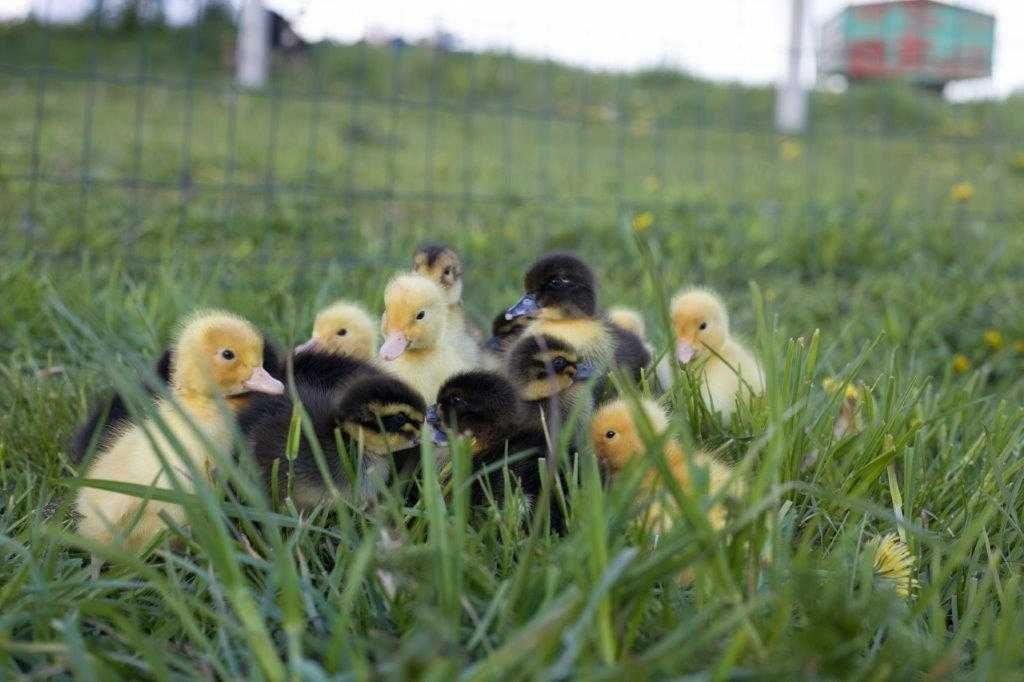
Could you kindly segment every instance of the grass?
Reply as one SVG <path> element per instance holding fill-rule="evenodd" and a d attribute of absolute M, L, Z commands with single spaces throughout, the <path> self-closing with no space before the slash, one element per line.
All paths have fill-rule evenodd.
<path fill-rule="evenodd" d="M 12 676 L 439 678 L 806 677 L 877 679 L 1006 678 L 1024 666 L 1022 399 L 1024 188 L 1014 147 L 1017 101 L 953 107 L 897 87 L 815 98 L 811 133 L 795 140 L 768 133 L 769 94 L 658 73 L 626 77 L 509 59 L 323 46 L 267 94 L 233 93 L 208 40 L 194 59 L 197 91 L 181 87 L 190 71 L 173 57 L 189 39 L 187 31 L 92 37 L 91 33 L 3 27 L 0 165 L 0 349 L 0 668 Z M 87 577 L 88 553 L 60 516 L 47 522 L 42 509 L 78 486 L 64 444 L 95 396 L 112 385 L 130 388 L 187 311 L 204 304 L 237 309 L 283 343 L 303 339 L 317 307 L 342 295 L 379 310 L 382 285 L 428 235 L 455 243 L 467 259 L 467 307 L 480 324 L 516 297 L 525 265 L 550 247 L 576 248 L 597 267 L 603 305 L 626 303 L 644 309 L 657 348 L 667 346 L 660 306 L 676 286 L 702 282 L 724 292 L 737 331 L 757 348 L 768 375 L 768 394 L 727 427 L 710 418 L 690 391 L 671 396 L 676 427 L 686 442 L 720 450 L 748 485 L 722 532 L 701 523 L 704 496 L 683 499 L 681 524 L 655 544 L 641 527 L 628 482 L 603 489 L 586 458 L 569 476 L 570 531 L 562 538 L 522 524 L 516 507 L 470 509 L 458 485 L 426 468 L 423 500 L 409 508 L 392 494 L 370 511 L 340 503 L 303 518 L 252 486 L 246 471 L 224 461 L 223 479 L 188 503 L 189 527 L 175 529 L 144 559 L 114 551 L 100 580 Z M 908 602 L 871 574 L 870 540 L 897 530 L 908 538 L 920 587 Z M 859 389 L 859 432 L 838 438 L 832 429 L 842 400 L 821 387 L 826 376 Z M 393 600 L 380 582 L 382 569 L 399 581 Z M 965 202 L 950 194 L 963 181 L 975 191 Z M 382 528 L 402 539 L 394 548 L 379 544 Z M 144 88 L 136 84 L 140 53 L 147 56 Z M 43 47 L 55 69 L 38 78 Z"/>

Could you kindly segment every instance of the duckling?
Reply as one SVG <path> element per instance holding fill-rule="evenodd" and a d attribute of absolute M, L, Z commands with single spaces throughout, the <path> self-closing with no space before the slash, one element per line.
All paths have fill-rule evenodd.
<path fill-rule="evenodd" d="M 357 304 L 341 300 L 333 303 L 319 312 L 316 317 L 310 339 L 295 348 L 295 353 L 299 354 L 313 350 L 348 356 L 369 363 L 375 355 L 376 332 L 370 316 Z"/>
<path fill-rule="evenodd" d="M 448 306 L 451 336 L 465 357 L 475 365 L 478 361 L 479 350 L 477 342 L 481 335 L 479 330 L 467 321 L 462 301 L 464 282 L 463 278 L 464 270 L 458 254 L 451 248 L 443 244 L 430 243 L 421 246 L 415 251 L 412 271 L 434 281 L 441 286 Z"/>
<path fill-rule="evenodd" d="M 434 432 L 435 443 L 446 446 L 449 433 L 456 433 L 469 439 L 473 471 L 476 475 L 472 488 L 471 499 L 474 504 L 481 505 L 488 503 L 488 490 L 499 505 L 504 501 L 504 463 L 508 458 L 508 471 L 515 487 L 520 487 L 531 509 L 542 491 L 541 459 L 550 455 L 543 431 L 525 425 L 519 417 L 522 407 L 514 386 L 499 373 L 476 370 L 455 375 L 447 380 L 438 393 L 437 403 L 428 409 L 427 420 Z M 564 528 L 564 520 L 558 503 L 553 496 L 549 516 L 552 527 L 560 531 Z"/>
<path fill-rule="evenodd" d="M 505 310 L 501 310 L 492 322 L 491 329 L 492 335 L 485 341 L 482 347 L 482 365 L 487 369 L 494 371 L 501 371 L 505 364 L 505 354 L 522 334 L 531 321 L 529 317 L 523 316 L 508 320 L 505 316 Z"/>
<path fill-rule="evenodd" d="M 572 345 L 550 335 L 526 335 L 513 346 L 507 359 L 506 372 L 524 404 L 522 415 L 524 425 L 537 430 L 547 429 L 550 434 L 568 422 L 575 415 L 578 430 L 589 422 L 593 401 L 592 393 L 586 382 L 595 372 L 592 364 L 581 360 Z"/>
<path fill-rule="evenodd" d="M 324 390 L 322 386 L 304 385 L 299 391 L 299 396 L 309 417 L 333 484 L 339 491 L 351 488 L 335 434 L 337 428 L 348 455 L 353 460 L 352 471 L 356 469 L 355 459 L 362 447 L 362 468 L 357 477 L 361 485 L 359 496 L 364 502 L 370 500 L 385 482 L 392 463 L 391 456 L 417 446 L 425 414 L 425 404 L 419 394 L 400 380 L 379 372 L 360 376 L 339 390 Z M 293 408 L 289 396 L 267 396 L 255 403 L 240 418 L 240 425 L 263 476 L 268 491 L 272 489 L 274 461 L 279 459 L 277 488 L 283 495 L 287 489 L 288 465 L 286 449 Z M 328 498 L 331 488 L 323 479 L 311 444 L 303 433 L 292 467 L 293 481 L 293 500 L 299 508 L 308 509 Z"/>
<path fill-rule="evenodd" d="M 527 334 L 547 334 L 566 341 L 575 347 L 581 359 L 594 364 L 596 371 L 603 373 L 616 366 L 637 378 L 651 359 L 640 340 L 629 331 L 613 326 L 598 313 L 596 281 L 589 266 L 572 253 L 552 253 L 542 257 L 531 266 L 524 279 L 525 295 L 506 311 L 506 320 L 524 316 L 535 318 L 526 329 Z"/>
<path fill-rule="evenodd" d="M 607 311 L 607 315 L 610 322 L 620 328 L 630 332 L 646 343 L 646 323 L 640 312 L 634 309 L 622 306 L 612 308 Z"/>
<path fill-rule="evenodd" d="M 382 318 L 382 330 L 386 338 L 379 351 L 380 367 L 405 381 L 422 395 L 426 401 L 433 402 L 440 387 L 447 378 L 459 372 L 473 368 L 474 362 L 465 356 L 452 340 L 446 303 L 442 289 L 433 281 L 417 274 L 400 274 L 393 278 L 385 289 L 385 308 Z"/>
<path fill-rule="evenodd" d="M 600 464 L 605 472 L 613 476 L 619 473 L 635 460 L 644 459 L 646 447 L 631 407 L 625 400 L 619 399 L 603 405 L 594 415 L 591 425 L 591 439 Z M 703 451 L 686 454 L 675 439 L 669 437 L 664 444 L 664 454 L 668 468 L 684 492 L 691 493 L 694 487 L 690 477 L 690 462 L 708 471 L 708 495 L 716 495 L 729 481 L 730 469 Z M 664 436 L 668 428 L 668 418 L 663 409 L 653 400 L 645 399 L 639 403 L 655 435 Z M 655 500 L 647 513 L 656 533 L 667 531 L 672 525 L 672 513 L 662 505 L 661 500 Z M 658 471 L 652 468 L 643 478 L 642 489 L 647 494 L 655 494 L 662 486 Z M 719 503 L 709 510 L 708 516 L 710 524 L 716 529 L 725 526 L 726 509 Z"/>
<path fill-rule="evenodd" d="M 727 311 L 719 296 L 706 289 L 688 289 L 680 292 L 672 299 L 670 308 L 675 344 L 674 351 L 679 362 L 684 365 L 699 359 L 705 361 L 697 370 L 702 387 L 702 394 L 710 409 L 720 411 L 724 420 L 729 420 L 735 411 L 738 397 L 748 394 L 760 395 L 764 389 L 764 375 L 755 357 L 739 342 L 731 336 Z M 658 366 L 659 381 L 666 390 L 673 384 L 671 361 L 666 356 Z"/>
<path fill-rule="evenodd" d="M 117 391 L 108 397 L 99 401 L 90 412 L 85 421 L 73 434 L 68 448 L 70 460 L 75 464 L 80 464 L 91 450 L 91 445 L 96 450 L 102 449 L 110 444 L 111 440 L 130 425 L 132 416 L 123 398 Z M 166 348 L 153 369 L 158 382 L 143 380 L 141 384 L 146 393 L 153 398 L 169 384 L 173 361 L 173 348 Z M 264 335 L 263 358 L 263 366 L 273 377 L 281 379 L 284 375 L 279 353 L 272 342 Z M 245 406 L 252 394 L 241 394 L 227 397 L 228 404 L 237 412 Z"/>
<path fill-rule="evenodd" d="M 232 444 L 231 414 L 220 402 L 229 397 L 253 392 L 283 394 L 284 386 L 263 367 L 264 342 L 260 333 L 248 322 L 232 314 L 219 311 L 206 311 L 192 316 L 184 322 L 174 347 L 174 359 L 170 379 L 173 401 L 159 400 L 156 410 L 165 429 L 152 419 L 127 427 L 101 452 L 88 470 L 87 477 L 173 490 L 175 481 L 188 493 L 195 487 L 183 457 L 187 459 L 201 472 L 208 472 L 213 463 L 207 443 L 226 452 Z M 185 521 L 185 511 L 176 504 L 140 498 L 93 488 L 81 488 L 77 500 L 78 534 L 105 543 L 121 541 L 129 548 L 138 549 L 149 543 L 165 526 L 160 514 L 165 513 L 178 524 Z"/>

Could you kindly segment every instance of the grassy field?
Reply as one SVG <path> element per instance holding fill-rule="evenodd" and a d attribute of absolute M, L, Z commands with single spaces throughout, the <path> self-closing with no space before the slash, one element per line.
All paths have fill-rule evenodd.
<path fill-rule="evenodd" d="M 430 51 L 317 46 L 308 62 L 282 65 L 266 93 L 238 93 L 229 86 L 217 30 L 109 33 L 0 27 L 0 457 L 0 677 L 305 678 L 795 678 L 886 679 L 1013 678 L 1024 667 L 1024 459 L 1024 148 L 1020 100 L 953 106 L 895 85 L 813 97 L 810 133 L 787 139 L 770 132 L 771 92 L 705 83 L 670 73 L 599 74 L 501 56 L 433 55 Z M 178 318 L 199 305 L 238 310 L 284 344 L 306 337 L 315 309 L 338 296 L 359 300 L 378 313 L 383 285 L 424 238 L 448 240 L 465 254 L 468 310 L 480 324 L 516 298 L 525 266 L 545 249 L 576 248 L 599 272 L 603 305 L 628 304 L 644 310 L 658 349 L 668 344 L 659 304 L 677 286 L 702 283 L 723 291 L 739 334 L 756 346 L 768 373 L 767 397 L 727 428 L 705 416 L 686 392 L 670 397 L 683 440 L 718 450 L 750 485 L 720 533 L 700 521 L 705 498 L 690 499 L 678 528 L 655 544 L 637 525 L 628 485 L 602 489 L 583 465 L 567 491 L 573 512 L 566 537 L 523 528 L 514 509 L 473 510 L 429 474 L 423 501 L 410 508 L 391 495 L 372 511 L 340 504 L 304 518 L 253 490 L 244 472 L 225 466 L 233 491 L 206 489 L 189 506 L 190 529 L 177 529 L 146 559 L 113 552 L 99 581 L 87 576 L 88 553 L 60 514 L 48 521 L 42 509 L 74 492 L 75 473 L 65 458 L 66 441 L 96 395 L 114 385 L 126 388 L 167 342 Z M 916 591 L 905 601 L 872 572 L 872 539 L 902 532 L 915 559 Z M 859 431 L 838 438 L 832 429 L 842 401 L 821 386 L 830 376 L 857 386 Z M 382 568 L 398 578 L 398 595 L 389 599 L 378 578 Z M 382 527 L 402 537 L 398 548 L 378 546 Z"/>

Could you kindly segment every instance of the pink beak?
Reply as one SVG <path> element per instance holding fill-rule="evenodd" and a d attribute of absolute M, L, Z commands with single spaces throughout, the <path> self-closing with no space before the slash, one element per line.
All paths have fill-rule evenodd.
<path fill-rule="evenodd" d="M 296 346 L 294 350 L 296 354 L 302 353 L 308 351 L 315 350 L 319 349 L 320 345 L 318 341 L 314 336 L 307 341 L 303 343 Z"/>
<path fill-rule="evenodd" d="M 685 364 L 691 361 L 696 354 L 696 349 L 688 342 L 684 340 L 678 340 L 676 346 L 676 352 L 677 358 L 681 363 Z"/>
<path fill-rule="evenodd" d="M 392 332 L 386 338 L 379 351 L 380 358 L 385 361 L 392 361 L 396 359 L 405 351 L 408 346 L 409 342 L 405 334 L 398 332 Z"/>
<path fill-rule="evenodd" d="M 243 386 L 246 390 L 270 394 L 283 394 L 285 389 L 283 383 L 272 377 L 262 366 L 258 366 L 253 372 L 249 379 L 243 382 Z"/>

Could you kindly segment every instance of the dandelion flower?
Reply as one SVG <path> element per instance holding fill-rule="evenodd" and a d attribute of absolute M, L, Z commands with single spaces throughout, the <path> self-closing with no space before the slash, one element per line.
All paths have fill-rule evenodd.
<path fill-rule="evenodd" d="M 956 201 L 960 203 L 968 203 L 973 197 L 975 191 L 973 185 L 969 182 L 959 182 L 951 187 L 951 197 Z"/>
<path fill-rule="evenodd" d="M 869 543 L 873 553 L 873 568 L 876 575 L 882 580 L 892 584 L 898 594 L 906 600 L 918 586 L 918 582 L 913 575 L 915 559 L 907 545 L 894 533 L 890 533 Z"/>
<path fill-rule="evenodd" d="M 643 232 L 650 228 L 654 222 L 654 215 L 649 211 L 645 211 L 634 216 L 632 220 L 632 229 L 636 232 Z"/>
<path fill-rule="evenodd" d="M 970 359 L 964 355 L 959 353 L 954 356 L 952 363 L 952 367 L 953 371 L 959 374 L 965 373 L 971 369 L 972 363 Z"/>
<path fill-rule="evenodd" d="M 779 152 L 782 159 L 787 162 L 791 162 L 800 158 L 802 154 L 802 145 L 797 141 L 789 138 L 785 138 L 780 143 Z"/>
<path fill-rule="evenodd" d="M 985 344 L 993 351 L 1000 351 L 1004 346 L 1004 338 L 1001 332 L 995 329 L 989 329 L 984 332 L 983 337 Z"/>
<path fill-rule="evenodd" d="M 822 380 L 822 386 L 826 392 L 833 394 L 837 392 L 842 385 L 842 381 L 834 377 L 827 377 Z M 847 384 L 844 393 L 844 397 L 849 400 L 859 400 L 861 396 L 861 390 L 852 382 Z"/>

